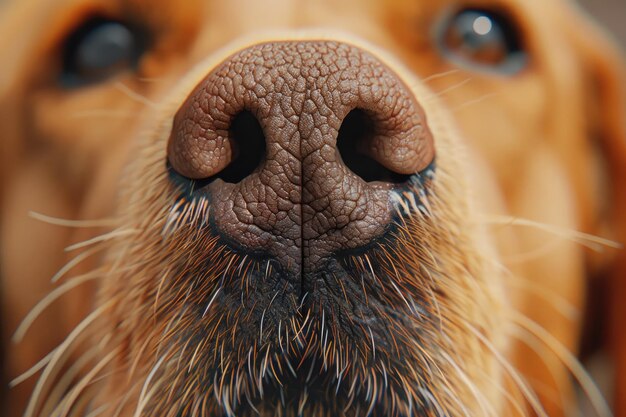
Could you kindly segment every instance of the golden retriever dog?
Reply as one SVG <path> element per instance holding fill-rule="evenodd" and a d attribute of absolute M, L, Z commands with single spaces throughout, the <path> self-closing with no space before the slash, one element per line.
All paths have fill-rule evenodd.
<path fill-rule="evenodd" d="M 568 0 L 376 0 L 308 1 L 286 0 L 18 0 L 5 4 L 0 25 L 1 220 L 2 414 L 8 416 L 215 417 L 575 416 L 584 401 L 594 415 L 626 417 L 626 261 L 619 242 L 626 242 L 626 103 L 624 67 L 616 47 Z M 590 358 L 605 366 L 590 368 L 583 365 Z"/>

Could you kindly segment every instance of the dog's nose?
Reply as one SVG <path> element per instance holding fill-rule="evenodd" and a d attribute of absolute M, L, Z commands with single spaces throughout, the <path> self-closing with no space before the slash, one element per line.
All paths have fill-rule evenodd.
<path fill-rule="evenodd" d="M 358 250 L 383 235 L 393 221 L 395 213 L 390 193 L 430 165 L 434 157 L 433 140 L 422 109 L 411 91 L 392 69 L 365 50 L 344 43 L 329 41 L 284 41 L 256 45 L 236 53 L 213 69 L 183 103 L 175 117 L 168 147 L 169 164 L 177 174 L 197 181 L 198 193 L 208 200 L 211 226 L 224 240 L 250 254 L 271 256 L 292 272 L 314 271 L 324 259 L 340 252 Z"/>

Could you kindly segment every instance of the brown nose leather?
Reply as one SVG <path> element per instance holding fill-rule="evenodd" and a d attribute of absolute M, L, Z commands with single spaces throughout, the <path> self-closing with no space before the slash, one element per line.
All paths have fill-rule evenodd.
<path fill-rule="evenodd" d="M 203 191 L 210 204 L 211 223 L 224 237 L 249 253 L 268 253 L 293 273 L 302 273 L 315 270 L 323 259 L 336 253 L 361 248 L 383 234 L 393 220 L 394 212 L 390 196 L 397 182 L 426 168 L 434 159 L 434 145 L 423 112 L 412 93 L 391 69 L 366 51 L 347 44 L 330 41 L 287 41 L 255 45 L 233 55 L 214 69 L 196 88 L 181 106 L 175 118 L 168 146 L 169 163 L 178 174 L 193 179 L 208 179 Z M 241 158 L 253 164 L 243 176 L 221 175 L 234 165 L 242 166 Z M 376 170 L 387 173 L 377 178 Z"/>

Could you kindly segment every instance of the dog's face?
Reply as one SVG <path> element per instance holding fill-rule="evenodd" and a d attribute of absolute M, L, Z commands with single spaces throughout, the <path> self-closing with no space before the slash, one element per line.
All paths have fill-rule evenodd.
<path fill-rule="evenodd" d="M 603 407 L 572 357 L 579 342 L 588 276 L 619 269 L 612 253 L 592 256 L 585 248 L 608 243 L 574 231 L 619 238 L 625 230 L 617 191 L 625 177 L 620 160 L 624 154 L 622 71 L 606 41 L 563 1 L 319 1 L 78 1 L 10 4 L 3 34 L 20 33 L 19 39 L 4 35 L 0 104 L 6 160 L 2 161 L 2 304 L 6 331 L 11 331 L 50 287 L 47 279 L 61 280 L 58 289 L 33 311 L 46 309 L 18 347 L 7 346 L 6 366 L 10 374 L 22 372 L 60 343 L 44 362 L 27 415 L 86 415 L 97 410 L 112 415 L 189 416 L 363 416 L 560 415 L 573 401 L 568 373 L 576 375 L 599 409 Z M 17 387 L 13 407 L 21 407 Z"/>

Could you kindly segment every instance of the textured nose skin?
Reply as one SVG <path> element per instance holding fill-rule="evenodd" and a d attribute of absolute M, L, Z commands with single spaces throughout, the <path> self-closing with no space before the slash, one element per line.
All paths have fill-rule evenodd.
<path fill-rule="evenodd" d="M 364 50 L 343 43 L 328 41 L 296 41 L 259 44 L 236 53 L 217 67 L 197 86 L 178 111 L 168 145 L 169 163 L 181 175 L 196 179 L 210 179 L 203 191 L 211 204 L 210 222 L 221 235 L 251 256 L 269 254 L 291 272 L 298 274 L 314 271 L 323 259 L 339 252 L 353 250 L 367 245 L 387 230 L 395 214 L 389 194 L 396 184 L 383 181 L 366 181 L 348 167 L 338 149 L 337 142 L 342 124 L 350 112 L 357 109 L 367 115 L 369 123 L 355 149 L 393 173 L 410 174 L 424 170 L 434 159 L 434 149 L 423 111 L 411 92 L 390 68 Z M 241 152 L 232 134 L 233 120 L 244 111 L 248 111 L 256 117 L 264 135 L 265 153 L 251 173 L 236 182 L 226 182 L 218 174 L 231 164 Z"/>

